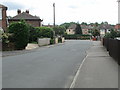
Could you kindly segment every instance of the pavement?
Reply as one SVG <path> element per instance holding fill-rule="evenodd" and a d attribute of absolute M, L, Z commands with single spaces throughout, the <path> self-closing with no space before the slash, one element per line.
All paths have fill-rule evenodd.
<path fill-rule="evenodd" d="M 38 44 L 31 44 L 29 43 L 26 48 L 26 50 L 29 50 L 34 49 L 39 47 Z"/>
<path fill-rule="evenodd" d="M 87 51 L 87 55 L 85 59 L 83 61 L 78 70 L 76 74 L 76 76 L 75 76 L 70 88 L 118 88 L 118 65 L 116 61 L 112 58 L 111 58 L 106 50 L 102 45 L 100 41 L 93 41 L 93 46 Z"/>

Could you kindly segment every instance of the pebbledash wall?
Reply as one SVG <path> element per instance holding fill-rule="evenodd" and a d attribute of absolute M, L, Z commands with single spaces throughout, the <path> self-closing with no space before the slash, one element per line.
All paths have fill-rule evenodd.
<path fill-rule="evenodd" d="M 0 27 L 5 31 L 6 31 L 7 25 L 7 17 L 6 13 L 7 7 L 3 5 L 0 4 Z"/>

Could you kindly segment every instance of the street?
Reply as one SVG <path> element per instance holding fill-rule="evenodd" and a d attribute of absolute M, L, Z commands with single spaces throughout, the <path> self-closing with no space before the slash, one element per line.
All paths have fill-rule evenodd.
<path fill-rule="evenodd" d="M 78 40 L 69 40 L 71 41 L 66 41 L 64 44 L 51 47 L 44 47 L 37 49 L 37 50 L 30 53 L 27 53 L 19 55 L 4 57 L 3 56 L 2 63 L 2 76 L 3 88 L 69 88 L 78 69 L 81 63 L 85 57 L 86 55 L 86 51 L 92 46 L 92 42 L 83 40 L 84 41 Z"/>

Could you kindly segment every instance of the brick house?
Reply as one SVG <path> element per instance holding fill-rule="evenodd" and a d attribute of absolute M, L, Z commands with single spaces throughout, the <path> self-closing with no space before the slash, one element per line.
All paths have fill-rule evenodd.
<path fill-rule="evenodd" d="M 6 13 L 7 7 L 3 5 L 0 4 L 0 27 L 5 31 L 7 27 L 7 17 Z"/>
<path fill-rule="evenodd" d="M 22 12 L 21 14 L 21 10 L 17 10 L 17 15 L 13 17 L 8 19 L 9 24 L 13 22 L 17 22 L 21 20 L 22 18 L 24 20 L 29 24 L 34 27 L 40 27 L 41 26 L 41 22 L 44 20 L 41 20 L 38 16 L 34 16 L 30 14 L 29 15 L 29 10 L 26 10 L 26 12 Z"/>

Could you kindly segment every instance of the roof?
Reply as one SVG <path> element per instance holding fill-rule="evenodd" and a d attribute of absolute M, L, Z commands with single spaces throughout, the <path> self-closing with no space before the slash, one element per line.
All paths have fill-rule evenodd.
<path fill-rule="evenodd" d="M 115 25 L 115 29 L 120 29 L 120 24 L 116 24 L 118 25 Z"/>
<path fill-rule="evenodd" d="M 0 8 L 6 8 L 7 10 L 7 7 L 1 4 L 0 3 Z"/>
<path fill-rule="evenodd" d="M 68 29 L 76 29 L 76 24 L 73 24 L 69 26 Z"/>
<path fill-rule="evenodd" d="M 98 29 L 113 29 L 115 28 L 111 25 L 107 24 L 103 24 L 99 26 L 98 25 Z"/>
<path fill-rule="evenodd" d="M 19 14 L 10 19 L 11 20 L 18 20 L 22 19 L 27 20 L 41 20 L 42 21 L 39 17 L 31 15 L 31 14 L 24 12 L 23 12 Z"/>

